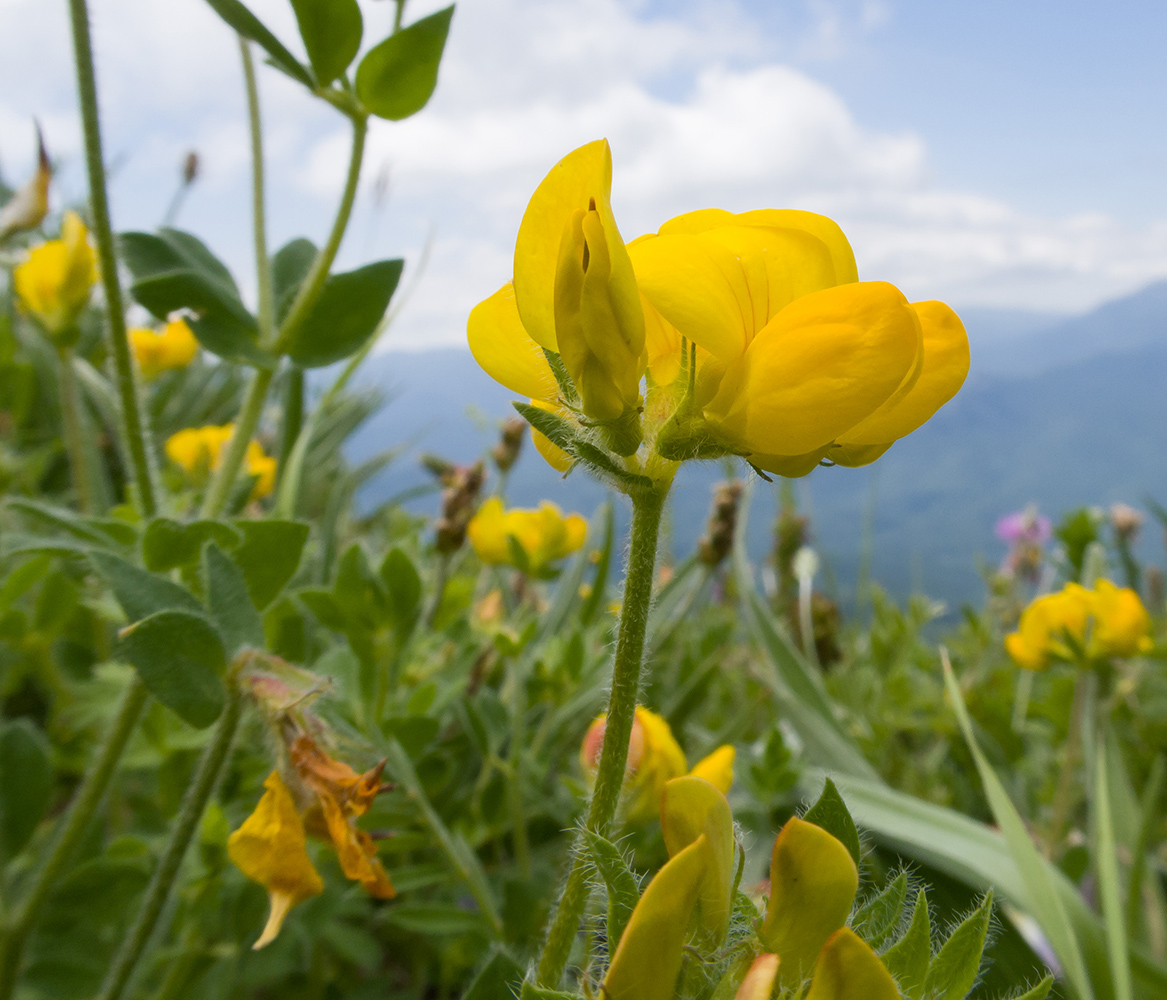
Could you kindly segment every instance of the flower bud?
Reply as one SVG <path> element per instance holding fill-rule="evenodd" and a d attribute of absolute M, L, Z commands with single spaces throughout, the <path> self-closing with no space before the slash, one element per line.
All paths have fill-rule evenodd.
<path fill-rule="evenodd" d="M 1124 503 L 1115 503 L 1110 507 L 1109 514 L 1112 527 L 1119 538 L 1125 540 L 1132 540 L 1138 532 L 1143 522 L 1143 515 L 1136 509 Z"/>
<path fill-rule="evenodd" d="M 10 198 L 0 210 L 0 244 L 16 233 L 35 229 L 43 220 L 48 210 L 48 189 L 51 177 L 51 167 L 41 130 L 37 123 L 38 161 L 37 168 L 32 178 Z"/>
<path fill-rule="evenodd" d="M 503 423 L 498 444 L 490 450 L 490 454 L 498 470 L 504 474 L 511 469 L 519 457 L 527 425 L 526 421 L 518 417 L 513 417 Z"/>
<path fill-rule="evenodd" d="M 736 524 L 738 506 L 744 487 L 740 480 L 731 480 L 716 484 L 714 488 L 714 497 L 706 532 L 698 544 L 698 558 L 706 565 L 712 568 L 718 566 L 725 558 L 732 547 Z"/>
<path fill-rule="evenodd" d="M 482 461 L 477 462 L 472 466 L 460 466 L 442 462 L 427 455 L 423 462 L 430 470 L 438 474 L 443 484 L 441 515 L 435 524 L 437 550 L 444 554 L 455 552 L 465 543 L 467 529 L 473 517 L 478 495 L 485 481 L 485 471 Z"/>

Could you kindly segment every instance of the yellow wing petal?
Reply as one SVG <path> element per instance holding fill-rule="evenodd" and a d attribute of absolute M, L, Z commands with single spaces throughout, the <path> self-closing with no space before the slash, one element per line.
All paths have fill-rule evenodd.
<path fill-rule="evenodd" d="M 727 794 L 733 782 L 733 767 L 735 756 L 735 748 L 731 745 L 724 745 L 719 747 L 696 764 L 690 772 L 691 776 L 703 778 L 712 784 L 723 794 Z"/>
<path fill-rule="evenodd" d="M 531 338 L 549 350 L 558 350 L 555 329 L 554 299 L 555 281 L 561 241 L 566 225 L 576 210 L 588 210 L 591 199 L 595 199 L 597 208 L 609 205 L 612 167 L 610 149 L 606 138 L 585 145 L 568 154 L 553 167 L 533 194 L 522 219 L 516 242 L 514 262 L 514 282 L 519 313 Z"/>
<path fill-rule="evenodd" d="M 833 935 L 823 948 L 816 965 L 812 984 L 805 1000 L 899 1000 L 900 995 L 892 976 L 872 949 L 848 928 L 843 928 Z"/>
<path fill-rule="evenodd" d="M 558 385 L 540 346 L 526 333 L 516 308 L 514 288 L 509 283 L 472 309 L 467 324 L 467 337 L 471 351 L 479 365 L 496 381 L 520 395 L 543 400 L 554 400 L 558 394 Z"/>
<path fill-rule="evenodd" d="M 771 455 L 803 456 L 828 444 L 879 408 L 897 389 L 918 358 L 921 325 L 898 288 L 883 282 L 845 284 L 801 297 L 782 310 L 755 339 L 741 360 L 729 366 L 714 398 L 705 408 L 705 415 L 725 441 L 745 451 Z"/>

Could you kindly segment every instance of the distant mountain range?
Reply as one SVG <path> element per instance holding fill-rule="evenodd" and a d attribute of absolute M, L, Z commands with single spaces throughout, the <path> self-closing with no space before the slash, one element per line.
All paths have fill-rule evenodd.
<path fill-rule="evenodd" d="M 977 561 L 997 563 L 1005 550 L 992 534 L 997 517 L 1032 502 L 1053 517 L 1074 506 L 1124 501 L 1138 507 L 1148 494 L 1167 502 L 1167 281 L 1074 317 L 974 308 L 963 312 L 972 347 L 972 370 L 963 391 L 922 429 L 894 446 L 876 465 L 858 470 L 822 467 L 797 484 L 800 502 L 812 515 L 817 545 L 826 556 L 840 597 L 847 601 L 854 593 L 866 523 L 871 522 L 874 579 L 899 596 L 916 589 L 955 604 L 983 596 Z M 494 442 L 498 421 L 510 414 L 513 395 L 486 377 L 466 351 L 450 350 L 384 353 L 368 362 L 362 378 L 384 388 L 391 400 L 353 440 L 353 454 L 357 459 L 413 438 L 418 443 L 367 488 L 366 500 L 381 499 L 427 482 L 416 461 L 419 452 L 432 451 L 460 461 L 471 460 Z M 545 498 L 587 514 L 604 498 L 604 491 L 581 474 L 563 480 L 528 447 L 512 474 L 508 499 L 524 506 Z M 675 490 L 670 522 L 672 551 L 686 555 L 703 530 L 711 485 L 724 474 L 717 463 L 683 469 Z M 750 528 L 750 547 L 759 555 L 768 548 L 777 488 L 758 481 Z M 1160 563 L 1164 552 L 1156 526 L 1148 523 L 1141 548 Z M 435 510 L 436 497 L 412 501 L 418 509 Z"/>

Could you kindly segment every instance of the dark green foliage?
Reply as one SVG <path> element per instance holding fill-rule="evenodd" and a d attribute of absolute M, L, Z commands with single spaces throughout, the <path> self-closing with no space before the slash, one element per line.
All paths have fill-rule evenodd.
<path fill-rule="evenodd" d="M 408 118 L 422 109 L 433 94 L 437 81 L 438 69 L 455 7 L 450 6 L 418 21 L 401 30 L 370 50 L 361 61 L 356 74 L 356 93 L 365 107 L 374 115 L 394 121 Z"/>

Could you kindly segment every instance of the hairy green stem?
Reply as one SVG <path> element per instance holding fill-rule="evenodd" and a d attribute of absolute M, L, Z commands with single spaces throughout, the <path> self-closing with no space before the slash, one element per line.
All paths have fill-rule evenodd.
<path fill-rule="evenodd" d="M 86 0 L 69 0 L 79 101 L 84 133 L 85 154 L 90 190 L 90 205 L 100 273 L 106 303 L 108 348 L 113 360 L 121 413 L 123 441 L 135 483 L 136 505 L 143 516 L 150 518 L 156 513 L 158 493 L 150 445 L 144 427 L 125 319 L 125 307 L 118 276 L 117 261 L 106 186 L 93 55 Z"/>
<path fill-rule="evenodd" d="M 98 996 L 98 1000 L 116 1000 L 123 996 L 169 897 L 191 839 L 202 816 L 230 750 L 242 711 L 242 696 L 235 684 L 231 682 L 226 706 L 219 720 L 211 741 L 205 749 L 192 782 L 186 792 L 160 860 L 146 889 L 133 922 L 116 955 Z"/>
<path fill-rule="evenodd" d="M 607 837 L 617 808 L 624 777 L 639 687 L 661 517 L 667 493 L 667 487 L 634 494 L 629 554 L 603 745 L 584 829 Z M 581 829 L 573 845 L 570 868 L 536 970 L 537 985 L 554 990 L 562 978 L 587 900 L 585 838 Z"/>
<path fill-rule="evenodd" d="M 25 942 L 53 888 L 57 879 L 74 855 L 78 845 L 103 797 L 119 760 L 147 699 L 147 691 L 136 674 L 124 694 L 114 721 L 65 814 L 59 822 L 45 857 L 35 874 L 27 895 L 0 936 L 0 1000 L 10 1000 L 15 985 Z"/>
<path fill-rule="evenodd" d="M 63 435 L 69 462 L 72 482 L 77 492 L 80 509 L 85 515 L 99 514 L 97 499 L 101 491 L 91 475 L 92 468 L 87 456 L 82 428 L 78 387 L 73 367 L 73 353 L 72 348 L 58 348 L 58 379 Z"/>

